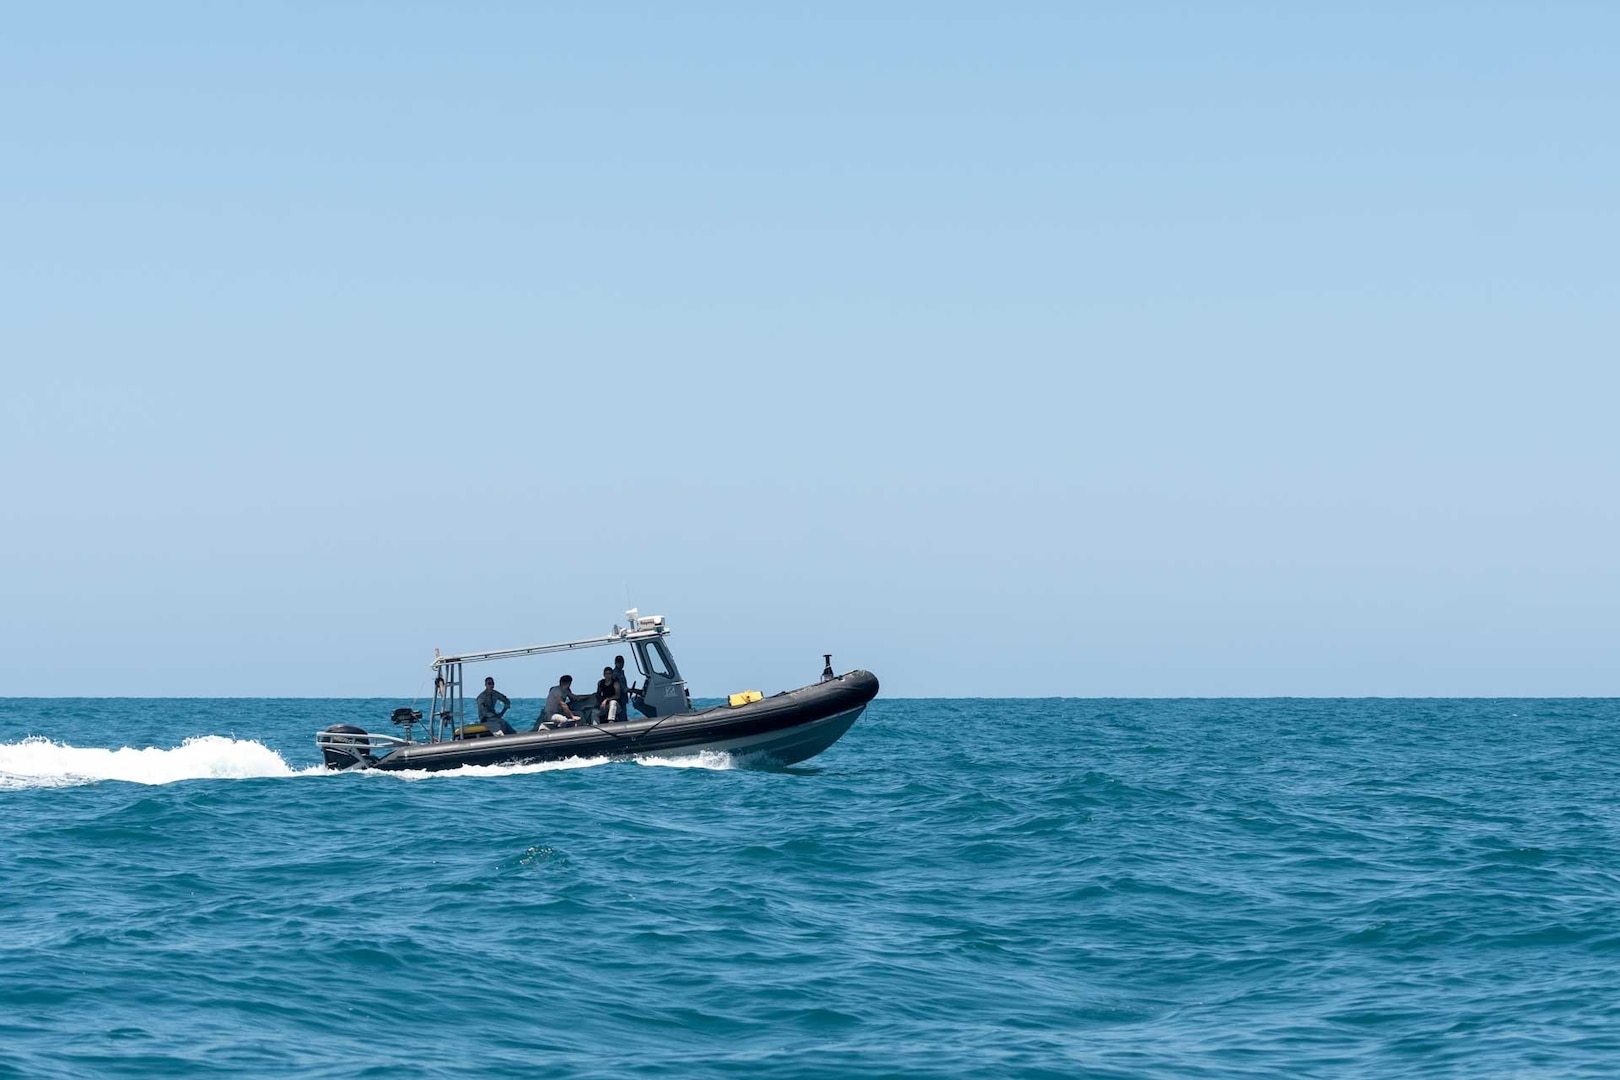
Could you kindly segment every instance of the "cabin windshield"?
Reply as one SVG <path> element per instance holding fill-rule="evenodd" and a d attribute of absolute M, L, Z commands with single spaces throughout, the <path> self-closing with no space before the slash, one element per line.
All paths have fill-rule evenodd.
<path fill-rule="evenodd" d="M 637 656 L 639 669 L 644 676 L 670 679 L 675 678 L 673 662 L 661 641 L 655 640 L 643 643 L 638 643 L 635 650 Z"/>

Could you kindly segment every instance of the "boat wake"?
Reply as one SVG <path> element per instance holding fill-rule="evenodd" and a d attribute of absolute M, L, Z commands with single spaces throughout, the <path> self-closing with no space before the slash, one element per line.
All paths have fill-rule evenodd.
<path fill-rule="evenodd" d="M 187 738 L 180 746 L 169 748 L 102 748 L 73 746 L 36 735 L 18 742 L 0 744 L 0 790 L 76 787 L 107 781 L 120 781 L 148 785 L 162 785 L 191 780 L 260 778 L 337 775 L 319 764 L 296 769 L 272 749 L 257 741 L 214 735 Z M 360 774 L 406 780 L 492 778 L 594 767 L 615 761 L 607 756 L 510 765 L 467 766 L 438 772 L 404 771 Z M 704 751 L 686 756 L 651 756 L 634 758 L 637 764 L 656 767 L 725 770 L 735 767 L 731 755 L 722 752 Z"/>
<path fill-rule="evenodd" d="M 638 757 L 634 759 L 639 765 L 676 768 L 691 768 L 721 771 L 732 769 L 737 766 L 737 762 L 729 752 L 705 750 L 694 754 L 682 756 L 654 756 Z"/>
<path fill-rule="evenodd" d="M 593 757 L 518 764 L 464 765 L 456 768 L 436 771 L 420 770 L 393 770 L 387 771 L 357 770 L 352 775 L 402 780 L 409 782 L 437 780 L 495 778 L 572 769 L 589 768 L 609 763 L 612 759 L 605 757 Z"/>
<path fill-rule="evenodd" d="M 455 768 L 434 771 L 420 770 L 358 771 L 356 775 L 371 776 L 409 781 L 496 778 L 574 769 L 593 768 L 625 759 L 606 756 L 598 756 L 518 764 L 466 765 Z M 636 764 L 648 766 L 725 770 L 734 767 L 731 755 L 723 752 L 704 751 L 694 754 L 675 757 L 651 756 L 631 758 Z"/>
<path fill-rule="evenodd" d="M 278 753 L 259 742 L 208 734 L 186 739 L 180 746 L 167 749 L 126 747 L 115 749 L 71 746 L 36 735 L 19 742 L 0 744 L 0 790 L 71 787 L 106 781 L 121 781 L 149 785 L 163 785 L 187 780 L 286 777 L 325 772 L 321 766 L 295 770 Z"/>

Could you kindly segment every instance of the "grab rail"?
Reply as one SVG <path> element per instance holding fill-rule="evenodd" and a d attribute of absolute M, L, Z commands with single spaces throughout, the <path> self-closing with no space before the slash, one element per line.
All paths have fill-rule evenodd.
<path fill-rule="evenodd" d="M 316 743 L 319 748 L 347 749 L 357 746 L 370 746 L 374 744 L 390 744 L 399 746 L 412 745 L 408 739 L 377 733 L 362 733 L 321 731 L 316 733 Z"/>

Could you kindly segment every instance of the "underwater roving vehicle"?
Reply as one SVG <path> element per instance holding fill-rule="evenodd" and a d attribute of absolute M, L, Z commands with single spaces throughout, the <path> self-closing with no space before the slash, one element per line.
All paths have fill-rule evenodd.
<path fill-rule="evenodd" d="M 469 765 L 502 765 L 576 758 L 691 755 L 706 751 L 725 752 L 744 764 L 783 766 L 803 761 L 829 748 L 852 726 L 879 691 L 878 679 L 865 669 L 834 675 L 829 654 L 818 682 L 767 697 L 755 690 L 731 695 L 725 704 L 696 710 L 668 645 L 669 629 L 663 616 L 643 616 L 631 609 L 626 627 L 617 626 L 607 635 L 551 644 L 434 656 L 434 701 L 427 716 L 412 707 L 395 708 L 391 719 L 402 735 L 374 733 L 353 725 L 333 725 L 315 735 L 328 769 L 440 770 Z M 500 735 L 483 723 L 467 721 L 462 671 L 468 665 L 555 653 L 619 646 L 631 655 L 641 678 L 630 699 L 638 716 L 598 717 L 593 706 L 585 708 L 578 723 L 554 725 L 539 717 L 533 730 Z"/>

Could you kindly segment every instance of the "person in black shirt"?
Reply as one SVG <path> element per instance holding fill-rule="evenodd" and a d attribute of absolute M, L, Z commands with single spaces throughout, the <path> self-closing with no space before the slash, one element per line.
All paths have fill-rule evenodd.
<path fill-rule="evenodd" d="M 619 702 L 620 688 L 612 667 L 604 667 L 602 679 L 598 682 L 596 698 L 598 722 L 608 722 L 623 719 Z"/>

